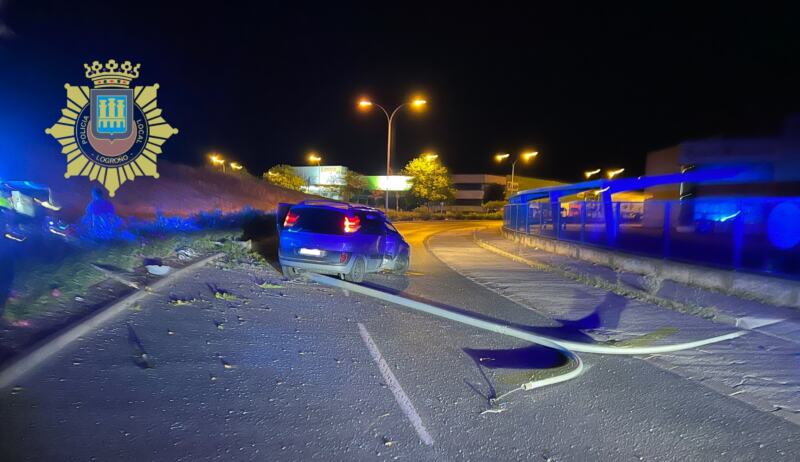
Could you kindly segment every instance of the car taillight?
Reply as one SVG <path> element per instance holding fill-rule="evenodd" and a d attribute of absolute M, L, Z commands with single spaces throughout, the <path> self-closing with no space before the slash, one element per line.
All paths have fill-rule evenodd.
<path fill-rule="evenodd" d="M 358 216 L 348 217 L 350 216 L 345 216 L 343 225 L 343 229 L 345 233 L 353 233 L 357 232 L 360 228 L 360 219 Z"/>
<path fill-rule="evenodd" d="M 299 214 L 294 213 L 291 211 L 289 211 L 286 216 L 283 224 L 284 228 L 289 228 L 293 226 L 297 221 L 299 218 Z"/>

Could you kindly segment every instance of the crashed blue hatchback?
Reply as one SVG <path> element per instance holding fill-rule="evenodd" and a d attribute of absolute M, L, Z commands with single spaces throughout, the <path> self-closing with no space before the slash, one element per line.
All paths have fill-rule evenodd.
<path fill-rule="evenodd" d="M 388 270 L 400 273 L 406 272 L 410 263 L 410 248 L 401 235 L 380 210 L 364 206 L 330 201 L 303 201 L 297 204 L 280 204 L 277 211 L 277 223 L 279 235 L 279 259 L 284 275 L 291 278 L 301 271 L 338 275 L 351 282 L 362 282 L 366 273 Z"/>

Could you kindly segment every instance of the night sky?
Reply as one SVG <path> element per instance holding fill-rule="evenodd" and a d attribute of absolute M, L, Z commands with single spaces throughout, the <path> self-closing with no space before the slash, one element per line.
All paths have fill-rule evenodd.
<path fill-rule="evenodd" d="M 304 164 L 307 150 L 321 151 L 326 164 L 343 164 L 365 174 L 378 174 L 385 169 L 386 119 L 379 113 L 362 114 L 354 108 L 358 97 L 364 94 L 387 106 L 399 104 L 415 92 L 423 92 L 430 104 L 425 114 L 402 113 L 397 124 L 396 169 L 424 150 L 433 149 L 453 172 L 508 173 L 491 161 L 493 152 L 534 148 L 541 152 L 535 164 L 520 170 L 520 174 L 573 181 L 589 168 L 626 167 L 632 175 L 643 171 L 646 152 L 693 138 L 778 134 L 783 116 L 800 110 L 800 9 L 796 6 L 767 6 L 767 2 L 745 2 L 741 8 L 724 1 L 698 9 L 696 1 L 677 8 L 670 2 L 638 2 L 638 6 L 607 8 L 605 2 L 592 2 L 593 6 L 551 6 L 560 2 L 529 2 L 511 7 L 499 2 L 462 3 L 454 7 L 404 2 L 373 2 L 359 6 L 342 2 L 216 2 L 200 8 L 200 2 L 50 2 L 0 1 L 0 178 L 25 174 L 26 160 L 41 155 L 62 163 L 56 144 L 44 132 L 58 117 L 65 100 L 64 83 L 87 85 L 83 63 L 111 58 L 141 62 L 141 76 L 133 85 L 160 83 L 159 102 L 168 121 L 182 131 L 166 144 L 164 159 L 198 165 L 212 149 L 258 173 L 277 163 Z"/>

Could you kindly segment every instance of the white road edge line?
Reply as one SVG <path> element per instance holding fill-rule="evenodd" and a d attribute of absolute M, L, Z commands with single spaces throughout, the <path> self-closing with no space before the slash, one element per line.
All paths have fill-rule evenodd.
<path fill-rule="evenodd" d="M 400 384 L 392 372 L 366 328 L 362 323 L 358 323 L 359 332 L 371 355 L 378 367 L 386 383 L 393 394 L 398 404 L 416 431 L 421 440 L 427 445 L 432 445 L 434 441 L 423 424 L 421 418 L 417 412 L 413 404 L 403 390 Z"/>
<path fill-rule="evenodd" d="M 6 366 L 0 369 L 0 390 L 10 386 L 27 373 L 31 371 L 74 341 L 92 333 L 100 327 L 126 311 L 135 303 L 154 293 L 167 285 L 224 255 L 223 253 L 217 253 L 171 273 L 148 287 L 134 292 L 120 300 L 96 312 L 69 328 L 51 337 L 46 338 Z"/>

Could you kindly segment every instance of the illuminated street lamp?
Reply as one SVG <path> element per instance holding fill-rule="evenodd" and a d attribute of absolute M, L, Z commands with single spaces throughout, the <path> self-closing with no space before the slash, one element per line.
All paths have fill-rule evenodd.
<path fill-rule="evenodd" d="M 413 99 L 396 107 L 391 113 L 382 106 L 367 99 L 363 99 L 359 100 L 358 105 L 359 109 L 364 110 L 368 110 L 373 106 L 380 108 L 385 115 L 388 123 L 387 146 L 387 162 L 386 173 L 387 177 L 391 175 L 391 163 L 392 129 L 392 124 L 394 117 L 401 108 L 408 106 L 421 111 L 426 105 L 427 101 L 419 96 Z M 389 191 L 385 191 L 385 209 L 388 210 L 389 202 Z"/>
<path fill-rule="evenodd" d="M 601 172 L 601 169 L 594 169 L 596 170 L 585 171 L 584 174 L 585 178 L 588 179 L 593 176 Z"/>
<path fill-rule="evenodd" d="M 225 172 L 225 160 L 217 154 L 209 154 L 209 158 L 212 164 L 212 165 L 217 166 L 221 165 L 224 174 Z"/>
<path fill-rule="evenodd" d="M 432 161 L 438 158 L 438 154 L 432 153 L 423 153 L 423 158 L 427 161 Z"/>
<path fill-rule="evenodd" d="M 528 161 L 532 158 L 538 157 L 538 151 L 527 151 L 520 154 L 519 158 L 515 159 L 512 163 L 512 168 L 510 186 L 508 189 L 511 193 L 514 186 L 515 170 L 515 166 L 518 160 L 522 159 L 524 163 Z M 499 164 L 511 156 L 509 153 L 499 153 L 495 155 L 495 159 Z"/>
<path fill-rule="evenodd" d="M 238 171 L 243 169 L 243 166 L 240 164 L 236 162 L 230 162 L 229 166 L 230 166 L 232 170 Z"/>
<path fill-rule="evenodd" d="M 317 180 L 318 185 L 321 185 L 321 163 L 322 157 L 318 154 L 317 153 L 312 151 L 308 155 L 308 161 L 314 163 L 312 162 L 316 162 L 318 166 L 318 182 Z"/>
<path fill-rule="evenodd" d="M 606 172 L 608 179 L 612 179 L 616 176 L 624 172 L 625 170 L 624 168 L 620 168 L 620 169 L 613 170 L 609 170 Z"/>

